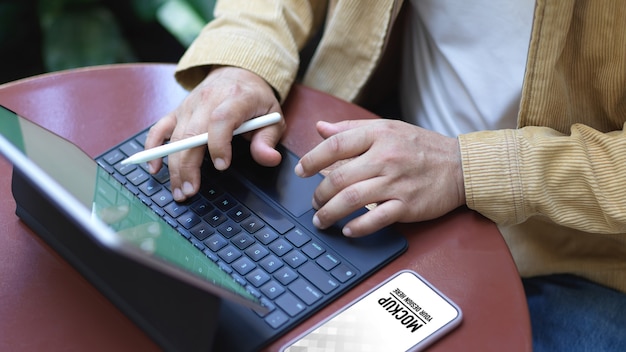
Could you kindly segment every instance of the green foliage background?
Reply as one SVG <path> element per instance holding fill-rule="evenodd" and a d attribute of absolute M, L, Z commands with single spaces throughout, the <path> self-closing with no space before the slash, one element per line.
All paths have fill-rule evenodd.
<path fill-rule="evenodd" d="M 211 19 L 215 0 L 0 0 L 0 83 L 47 72 L 94 65 L 129 62 L 176 62 L 204 24 Z"/>

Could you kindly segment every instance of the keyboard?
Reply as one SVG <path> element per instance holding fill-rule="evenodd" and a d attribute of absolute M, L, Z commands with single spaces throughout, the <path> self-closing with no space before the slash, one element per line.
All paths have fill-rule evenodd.
<path fill-rule="evenodd" d="M 325 244 L 311 235 L 307 229 L 297 225 L 258 196 L 246 191 L 249 186 L 237 177 L 207 167 L 203 169 L 201 190 L 196 196 L 183 203 L 175 202 L 171 194 L 167 158 L 163 167 L 156 176 L 149 173 L 146 164 L 136 165 L 120 165 L 123 159 L 143 149 L 147 130 L 96 159 L 98 164 L 161 217 L 183 237 L 253 295 L 259 299 L 270 312 L 257 314 L 271 329 L 278 329 L 307 315 L 325 303 L 332 296 L 348 287 L 359 271 Z"/>

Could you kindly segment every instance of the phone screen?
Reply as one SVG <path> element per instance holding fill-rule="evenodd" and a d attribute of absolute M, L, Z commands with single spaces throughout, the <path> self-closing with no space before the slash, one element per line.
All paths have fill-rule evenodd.
<path fill-rule="evenodd" d="M 407 269 L 398 273 L 351 303 L 341 310 L 293 341 L 282 349 L 286 352 L 349 351 L 414 351 L 422 349 L 456 327 L 463 320 L 460 308 L 416 273 Z"/>

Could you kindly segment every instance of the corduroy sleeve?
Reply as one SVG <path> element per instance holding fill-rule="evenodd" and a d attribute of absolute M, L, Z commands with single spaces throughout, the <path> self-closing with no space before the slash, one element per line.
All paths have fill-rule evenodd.
<path fill-rule="evenodd" d="M 626 179 L 626 131 L 603 133 L 581 124 L 571 126 L 571 134 L 565 135 L 547 127 L 526 127 L 514 130 L 476 132 L 459 136 L 462 158 L 467 205 L 501 225 L 518 224 L 535 215 L 544 216 L 561 225 L 592 233 L 626 233 L 626 198 L 623 191 Z"/>
<path fill-rule="evenodd" d="M 192 89 L 205 77 L 211 65 L 227 65 L 241 67 L 255 73 L 266 80 L 275 90 L 282 101 L 286 96 L 295 79 L 299 64 L 299 51 L 306 43 L 316 26 L 320 24 L 326 5 L 326 1 L 298 1 L 294 0 L 272 1 L 227 0 L 217 2 L 215 10 L 215 19 L 205 27 L 180 60 L 177 68 L 176 77 L 180 84 L 187 89 Z"/>

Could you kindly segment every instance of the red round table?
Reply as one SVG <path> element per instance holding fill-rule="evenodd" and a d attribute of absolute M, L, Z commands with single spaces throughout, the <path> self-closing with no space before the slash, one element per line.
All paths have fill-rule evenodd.
<path fill-rule="evenodd" d="M 529 316 L 521 282 L 507 247 L 495 225 L 475 212 L 461 208 L 437 220 L 418 224 L 396 225 L 409 241 L 408 251 L 289 333 L 268 346 L 268 350 L 277 350 L 288 341 L 399 270 L 414 269 L 459 305 L 464 312 L 464 320 L 460 327 L 430 347 L 434 351 L 528 351 L 532 350 Z M 11 194 L 11 165 L 0 157 L 0 315 L 0 351 L 148 351 L 159 349 L 149 338 L 15 216 L 15 203 Z M 0 104 L 74 142 L 90 155 L 95 156 L 147 126 L 177 106 L 187 94 L 173 79 L 174 64 L 124 64 L 79 69 L 43 75 L 0 85 Z M 303 86 L 295 86 L 283 108 L 289 126 L 282 143 L 300 155 L 321 141 L 314 128 L 315 121 L 322 119 L 331 121 L 346 118 L 376 118 L 372 114 L 358 107 Z"/>

